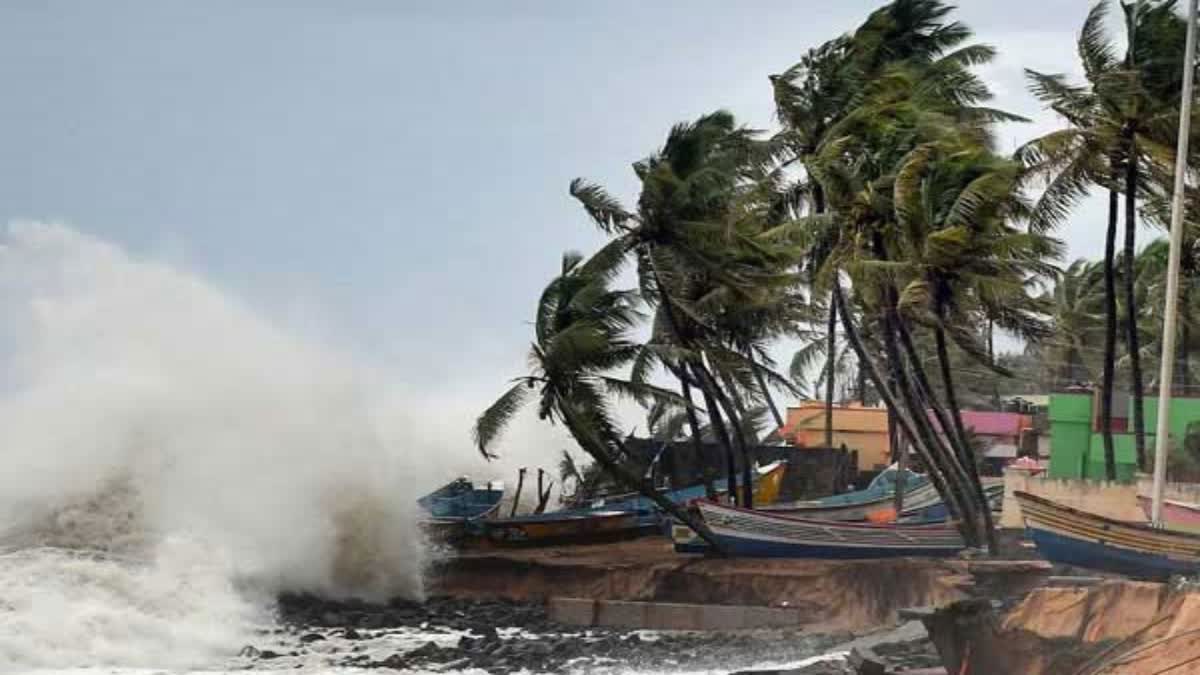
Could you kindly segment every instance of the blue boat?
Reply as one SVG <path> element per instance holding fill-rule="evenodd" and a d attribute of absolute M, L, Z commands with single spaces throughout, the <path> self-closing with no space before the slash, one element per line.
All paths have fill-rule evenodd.
<path fill-rule="evenodd" d="M 419 506 L 427 512 L 429 516 L 435 519 L 455 519 L 466 520 L 485 517 L 491 514 L 498 508 L 503 495 L 502 485 L 488 482 L 484 487 L 478 487 L 465 477 L 455 480 L 427 495 L 418 499 Z"/>
<path fill-rule="evenodd" d="M 863 490 L 812 500 L 776 504 L 762 507 L 763 511 L 784 515 L 814 519 L 844 521 L 857 521 L 874 519 L 875 515 L 891 513 L 891 518 L 896 517 L 891 507 L 900 471 L 893 466 L 881 473 Z M 905 470 L 905 481 L 904 486 L 906 501 L 921 501 L 923 506 L 931 506 L 938 498 L 926 476 Z"/>
<path fill-rule="evenodd" d="M 664 530 L 667 517 L 650 498 L 636 493 L 631 493 L 619 496 L 594 500 L 584 510 L 597 512 L 602 511 L 608 512 L 612 511 L 631 512 L 637 514 L 639 526 L 646 528 L 658 528 Z M 787 465 L 786 461 L 778 461 L 756 469 L 755 484 L 755 500 L 775 501 Z M 682 505 L 707 496 L 705 485 L 698 485 L 667 491 L 660 491 L 663 497 L 673 503 Z M 719 496 L 727 493 L 726 480 L 714 481 L 714 489 Z"/>
<path fill-rule="evenodd" d="M 1157 528 L 1147 524 L 1120 521 L 1068 507 L 1034 495 L 1019 491 L 1014 494 L 1019 504 L 1028 535 L 1044 558 L 1052 562 L 1116 573 L 1140 579 L 1163 580 L 1175 574 L 1194 574 L 1200 571 L 1200 535 L 1189 532 Z"/>

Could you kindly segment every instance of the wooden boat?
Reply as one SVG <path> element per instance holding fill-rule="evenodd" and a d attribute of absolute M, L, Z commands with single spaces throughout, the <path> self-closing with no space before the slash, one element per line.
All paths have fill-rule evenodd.
<path fill-rule="evenodd" d="M 436 542 L 453 543 L 467 536 L 467 526 L 471 521 L 488 518 L 496 513 L 500 505 L 504 492 L 502 484 L 489 482 L 481 489 L 465 478 L 459 478 L 417 500 L 419 505 L 426 513 L 420 524 L 426 535 Z"/>
<path fill-rule="evenodd" d="M 491 544 L 503 546 L 530 546 L 599 543 L 637 536 L 646 529 L 635 511 L 566 511 L 559 512 L 471 522 L 470 529 Z"/>
<path fill-rule="evenodd" d="M 458 478 L 435 491 L 418 499 L 419 506 L 435 519 L 467 519 L 485 517 L 495 512 L 498 508 L 504 492 L 502 485 L 488 482 L 483 488 L 478 487 L 466 478 Z"/>
<path fill-rule="evenodd" d="M 1164 579 L 1173 574 L 1188 574 L 1200 571 L 1200 535 L 1168 529 L 1159 529 L 1143 523 L 1124 522 L 1075 509 L 1019 490 L 1014 494 L 1020 506 L 1028 534 L 1043 557 L 1052 562 L 1118 573 L 1137 578 Z"/>
<path fill-rule="evenodd" d="M 852 559 L 921 556 L 950 556 L 965 548 L 959 531 L 951 525 L 911 525 L 851 523 L 806 519 L 697 501 L 694 506 L 706 524 L 731 555 L 745 557 L 815 558 Z M 675 548 L 684 552 L 695 552 L 696 544 L 692 542 Z"/>
<path fill-rule="evenodd" d="M 895 469 L 880 474 L 865 490 L 813 500 L 763 506 L 762 511 L 804 518 L 847 522 L 867 520 L 885 521 L 896 519 L 893 506 L 895 489 Z M 915 500 L 918 505 L 931 506 L 939 499 L 926 477 L 909 472 L 905 485 L 905 503 L 910 504 Z"/>
<path fill-rule="evenodd" d="M 782 460 L 757 468 L 755 473 L 753 494 L 755 504 L 772 504 L 777 501 L 787 469 L 787 462 Z M 594 500 L 589 506 L 589 510 L 653 510 L 657 508 L 651 499 L 637 493 L 627 493 L 622 495 Z M 663 496 L 673 503 L 686 504 L 692 500 L 707 497 L 705 485 L 697 485 L 679 489 L 660 491 Z M 718 495 L 723 496 L 728 494 L 727 481 L 719 480 L 714 482 L 714 488 Z"/>
<path fill-rule="evenodd" d="M 1200 532 L 1200 504 L 1177 500 L 1164 499 L 1162 507 L 1162 519 L 1169 528 L 1183 531 Z M 1152 513 L 1152 502 L 1151 498 L 1138 494 L 1137 499 L 1143 511 L 1149 520 Z"/>
<path fill-rule="evenodd" d="M 907 494 L 903 512 L 898 522 L 907 523 L 923 523 L 928 524 L 947 521 L 949 517 L 949 511 L 942 499 L 930 485 L 929 490 L 910 498 Z M 982 486 L 991 511 L 998 513 L 1002 510 L 1004 493 L 1004 487 L 1003 478 L 982 478 Z"/>

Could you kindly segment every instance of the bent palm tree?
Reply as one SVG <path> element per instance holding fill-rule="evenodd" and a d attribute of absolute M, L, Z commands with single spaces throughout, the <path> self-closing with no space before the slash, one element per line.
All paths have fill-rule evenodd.
<path fill-rule="evenodd" d="M 628 456 L 623 437 L 610 413 L 609 395 L 619 395 L 677 400 L 676 395 L 644 383 L 635 383 L 608 375 L 615 369 L 629 365 L 640 348 L 628 334 L 639 318 L 634 292 L 609 289 L 609 270 L 601 270 L 585 263 L 577 253 L 563 255 L 561 273 L 548 284 L 537 304 L 535 323 L 535 340 L 528 355 L 532 373 L 515 379 L 514 385 L 479 416 L 474 428 L 474 439 L 483 456 L 493 458 L 490 449 L 501 432 L 523 405 L 536 398 L 540 419 L 562 423 L 583 450 L 617 481 L 653 500 L 658 507 L 686 524 L 719 552 L 721 547 L 704 524 L 647 484 L 617 460 Z"/>

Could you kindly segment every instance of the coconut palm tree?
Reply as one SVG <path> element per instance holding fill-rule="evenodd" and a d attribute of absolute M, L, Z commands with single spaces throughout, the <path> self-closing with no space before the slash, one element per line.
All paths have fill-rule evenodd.
<path fill-rule="evenodd" d="M 602 265 L 595 259 L 586 263 L 579 254 L 564 254 L 560 274 L 549 283 L 537 303 L 534 325 L 534 341 L 529 351 L 530 374 L 516 378 L 513 385 L 479 416 L 474 427 L 474 440 L 484 457 L 493 457 L 491 449 L 502 431 L 524 404 L 536 401 L 539 419 L 563 424 L 582 449 L 606 472 L 628 488 L 646 496 L 667 513 L 685 523 L 719 551 L 721 547 L 704 524 L 641 480 L 619 460 L 629 456 L 624 447 L 624 438 L 611 414 L 611 396 L 651 397 L 675 401 L 675 396 L 654 386 L 615 377 L 611 373 L 630 364 L 640 348 L 629 333 L 640 318 L 636 308 L 639 301 L 634 292 L 610 289 L 611 265 Z"/>
<path fill-rule="evenodd" d="M 995 322 L 1027 339 L 1041 339 L 1051 330 L 1042 319 L 1046 309 L 1030 293 L 1030 282 L 1055 272 L 1045 260 L 1057 257 L 1061 245 L 1042 234 L 1020 231 L 1010 223 L 1028 211 L 1021 194 L 1021 168 L 1016 162 L 1001 158 L 969 136 L 953 134 L 915 148 L 898 169 L 893 190 L 898 229 L 898 262 L 887 264 L 892 277 L 907 281 L 899 293 L 898 308 L 901 317 L 932 330 L 941 380 L 942 406 L 936 388 L 928 382 L 911 332 L 902 328 L 900 335 L 915 376 L 941 428 L 950 439 L 980 499 L 984 500 L 968 435 L 961 418 L 948 346 L 950 340 L 978 363 L 1003 375 L 1010 374 L 996 365 L 990 344 L 982 344 L 976 326 Z M 989 509 L 982 510 L 988 534 L 993 533 Z"/>
<path fill-rule="evenodd" d="M 752 505 L 750 442 L 741 419 L 747 407 L 739 397 L 741 389 L 756 389 L 767 399 L 766 383 L 790 386 L 786 379 L 760 361 L 763 354 L 753 343 L 761 336 L 741 329 L 749 324 L 735 315 L 758 314 L 778 326 L 784 323 L 770 318 L 774 313 L 791 311 L 795 275 L 781 270 L 772 248 L 754 238 L 763 227 L 760 187 L 771 150 L 753 131 L 738 126 L 731 114 L 721 111 L 673 127 L 661 149 L 633 166 L 642 186 L 635 211 L 628 210 L 602 188 L 577 178 L 570 189 L 602 231 L 614 237 L 613 243 L 635 257 L 642 297 L 656 309 L 655 324 L 660 341 L 647 351 L 635 371 L 643 378 L 660 363 L 682 381 L 699 390 L 711 423 L 729 454 L 736 452 L 742 460 L 741 505 Z"/>
<path fill-rule="evenodd" d="M 1101 422 L 1108 479 L 1116 479 L 1111 428 L 1118 306 L 1116 295 L 1116 234 L 1121 194 L 1125 197 L 1124 279 L 1125 335 L 1129 356 L 1136 446 L 1139 465 L 1146 467 L 1143 388 L 1133 264 L 1136 256 L 1137 199 L 1162 190 L 1149 179 L 1164 172 L 1173 162 L 1174 127 L 1178 116 L 1178 83 L 1181 77 L 1184 24 L 1174 12 L 1174 2 L 1146 2 L 1124 4 L 1127 49 L 1123 60 L 1105 30 L 1109 1 L 1101 0 L 1089 13 L 1079 34 L 1078 51 L 1087 78 L 1084 86 L 1069 84 L 1063 75 L 1027 71 L 1032 93 L 1067 120 L 1068 126 L 1030 142 L 1019 151 L 1017 156 L 1049 178 L 1035 214 L 1034 225 L 1050 227 L 1067 217 L 1072 206 L 1094 186 L 1108 191 L 1108 213 L 1104 264 L 1104 343 Z"/>
<path fill-rule="evenodd" d="M 1055 330 L 1044 339 L 1036 343 L 1042 361 L 1056 374 L 1054 379 L 1061 385 L 1081 384 L 1095 381 L 1101 369 L 1091 346 L 1097 343 L 1103 334 L 1103 299 L 1102 295 L 1103 271 L 1101 263 L 1078 258 L 1058 274 L 1052 287 L 1043 294 L 1043 300 L 1050 308 L 1050 320 Z"/>
<path fill-rule="evenodd" d="M 989 538 L 978 482 L 966 465 L 955 434 L 940 435 L 926 413 L 927 407 L 944 410 L 932 396 L 933 388 L 914 346 L 910 319 L 901 310 L 903 239 L 894 197 L 898 172 L 927 144 L 952 139 L 957 143 L 989 149 L 993 122 L 1020 118 L 984 106 L 990 92 L 969 69 L 991 58 L 993 50 L 983 45 L 964 45 L 971 32 L 964 26 L 946 19 L 951 8 L 937 1 L 899 0 L 874 13 L 854 35 L 850 52 L 860 84 L 851 110 L 833 126 L 813 162 L 841 234 L 817 281 L 832 290 L 839 312 L 849 305 L 838 281 L 843 272 L 850 277 L 864 316 L 879 317 L 877 331 L 887 369 L 887 378 L 864 347 L 853 322 L 841 317 L 848 338 L 881 398 L 897 413 L 898 425 L 929 469 L 932 480 L 961 520 L 966 540 L 977 543 Z"/>

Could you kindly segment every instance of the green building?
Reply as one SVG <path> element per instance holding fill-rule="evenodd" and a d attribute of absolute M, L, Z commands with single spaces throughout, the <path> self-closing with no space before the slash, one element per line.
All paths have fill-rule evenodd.
<path fill-rule="evenodd" d="M 1098 431 L 1096 397 L 1091 393 L 1064 393 L 1050 395 L 1048 411 L 1051 440 L 1051 454 L 1048 475 L 1052 478 L 1085 478 L 1104 481 L 1106 475 L 1102 434 Z M 1182 443 L 1190 424 L 1200 421 L 1200 398 L 1171 398 L 1169 435 L 1172 449 Z M 1118 480 L 1128 482 L 1134 480 L 1137 467 L 1134 435 L 1131 430 L 1113 433 L 1113 438 Z M 1147 447 L 1153 448 L 1158 409 L 1158 397 L 1145 397 L 1144 404 Z M 1132 402 L 1125 418 L 1132 420 Z"/>

